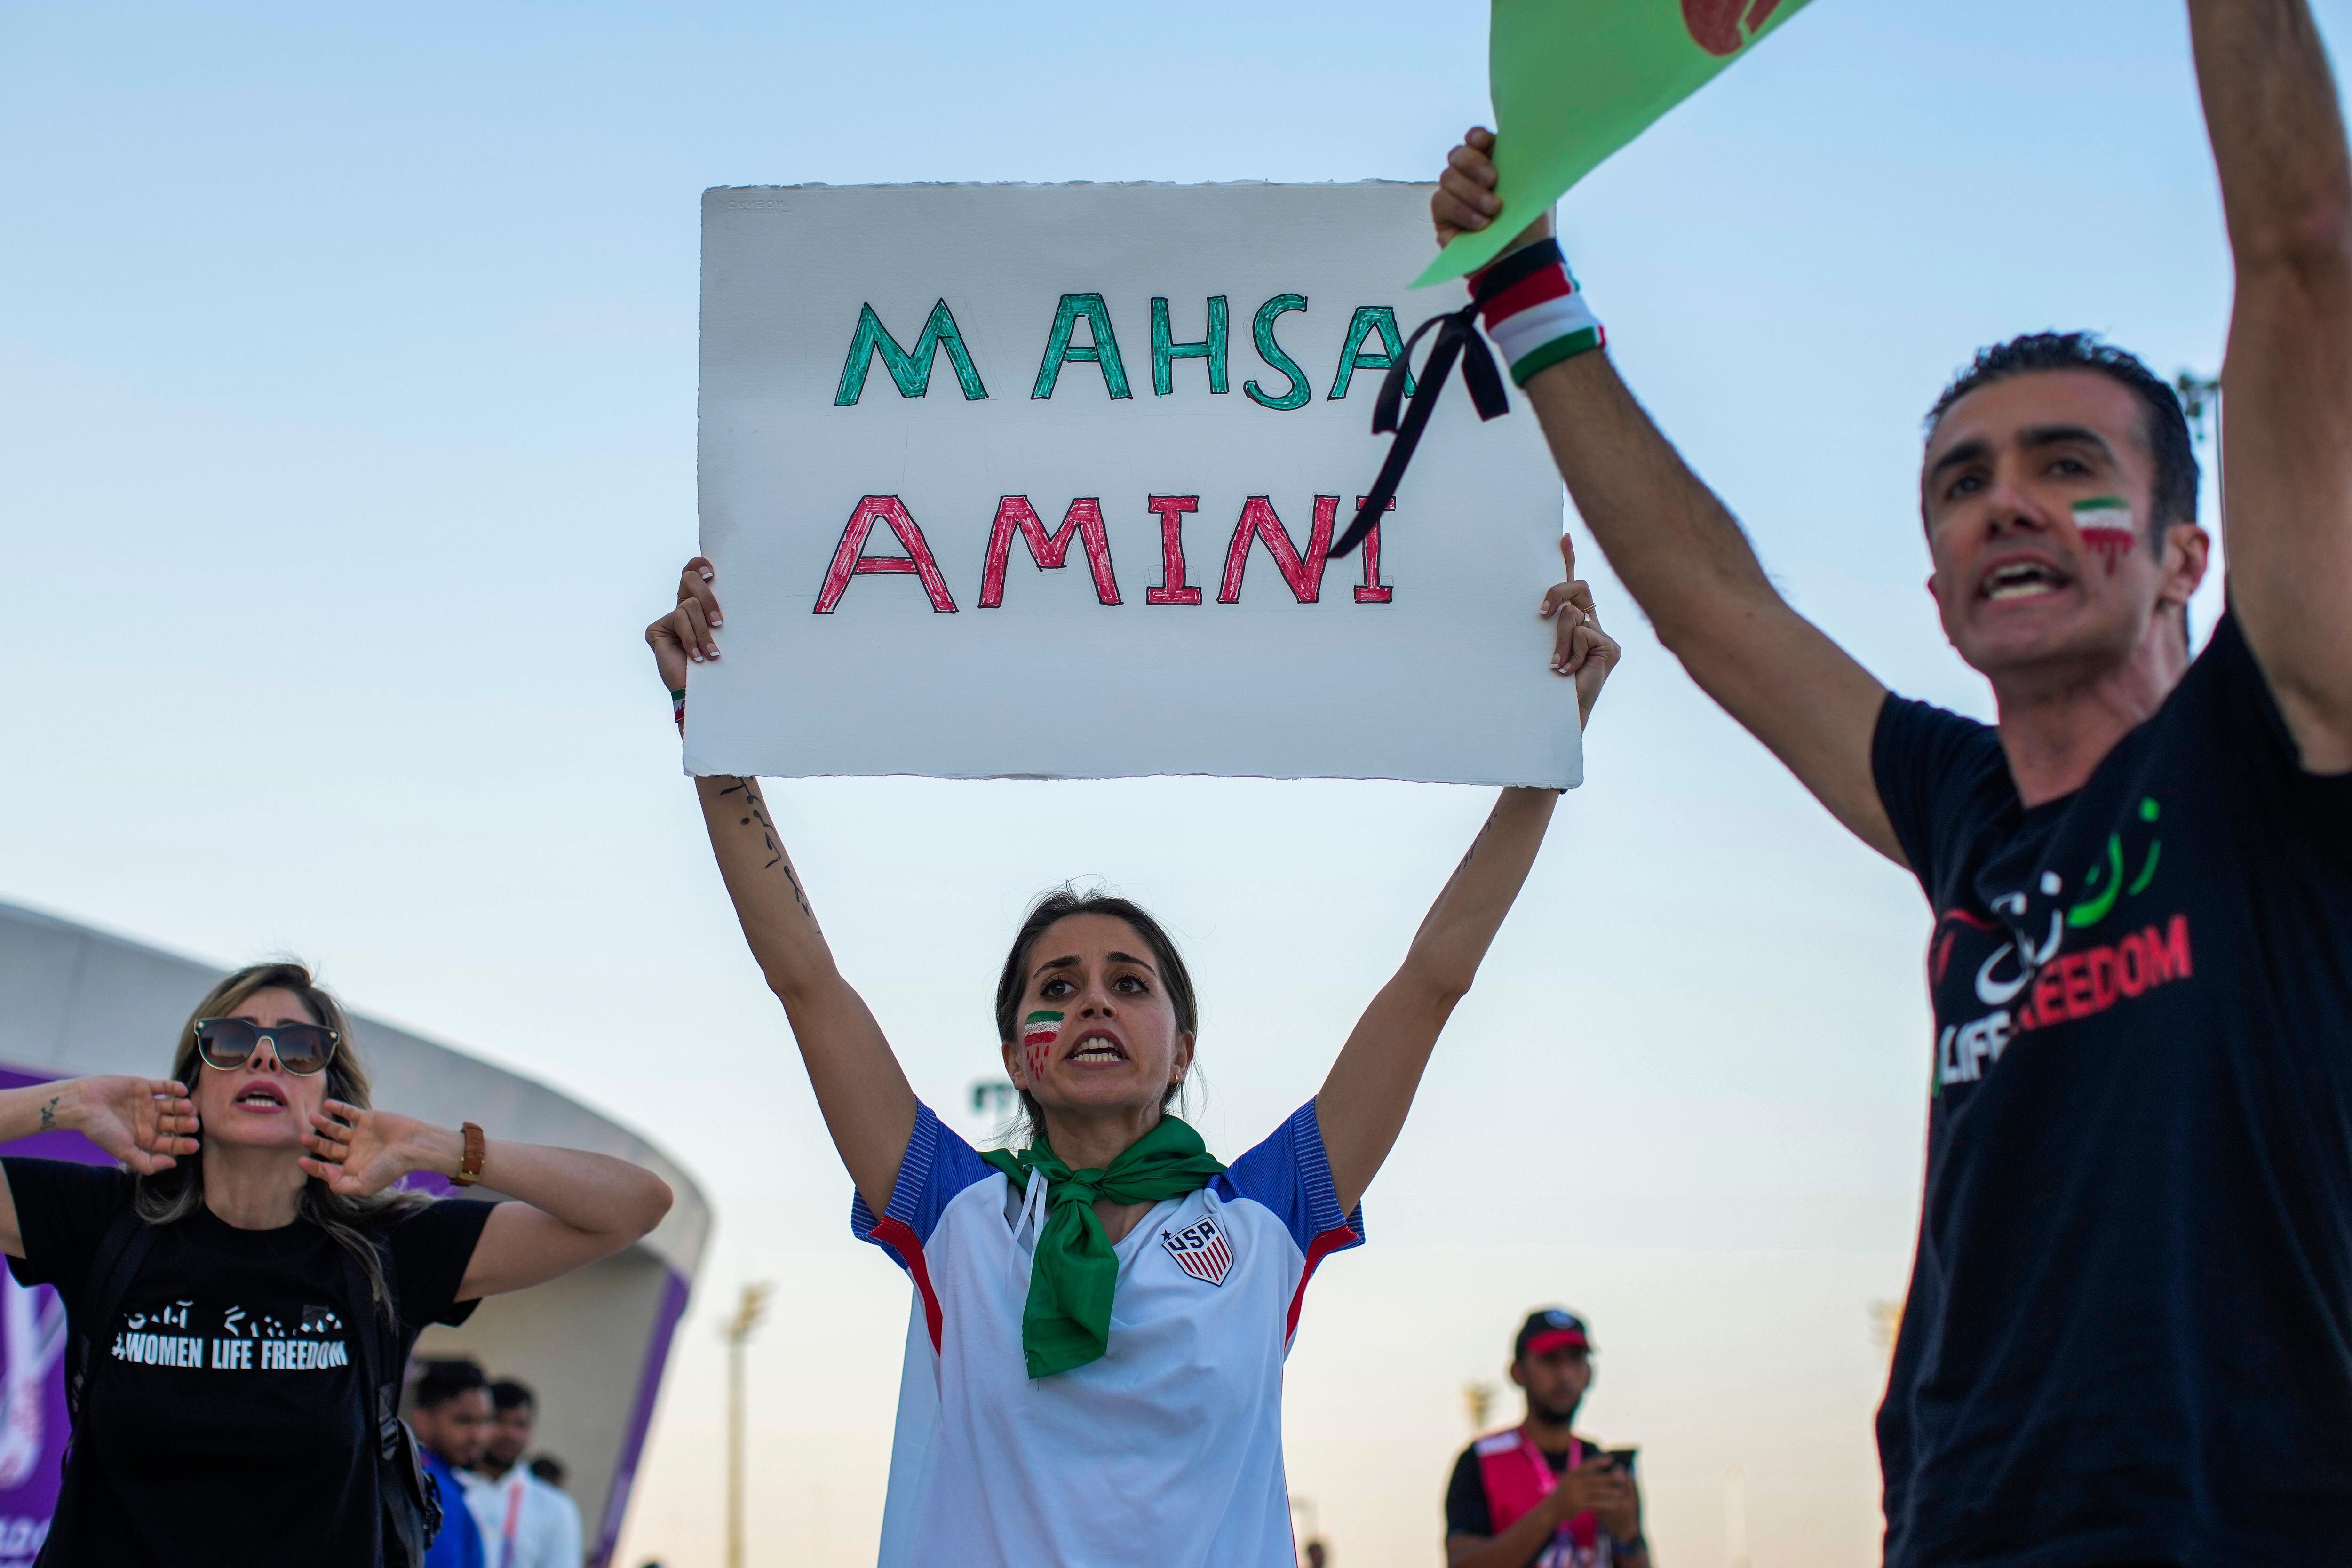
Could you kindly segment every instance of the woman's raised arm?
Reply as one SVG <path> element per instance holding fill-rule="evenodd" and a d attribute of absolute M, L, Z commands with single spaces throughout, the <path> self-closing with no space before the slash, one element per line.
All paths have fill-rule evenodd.
<path fill-rule="evenodd" d="M 177 1157 L 197 1153 L 197 1120 L 185 1086 L 173 1081 L 124 1077 L 96 1077 L 29 1085 L 0 1092 L 0 1142 L 61 1129 L 78 1131 L 137 1174 L 151 1174 L 174 1166 Z M 24 1258 L 23 1229 L 5 1173 L 0 1173 L 0 1253 Z"/>
<path fill-rule="evenodd" d="M 877 1215 L 887 1205 L 916 1118 L 916 1098 L 880 1027 L 860 995 L 841 976 L 784 842 L 754 778 L 699 777 L 695 782 L 714 852 L 752 955 L 786 1012 L 827 1128 L 857 1190 Z M 698 556 L 682 574 L 677 608 L 646 629 L 665 681 L 674 694 L 685 691 L 688 664 L 719 658 L 713 629 L 722 623 L 709 562 Z"/>
<path fill-rule="evenodd" d="M 1559 795 L 1549 788 L 1504 789 L 1488 819 L 1420 926 L 1401 968 L 1371 1002 L 1349 1038 L 1317 1097 L 1317 1112 L 1341 1212 L 1351 1211 L 1385 1160 L 1401 1131 L 1434 1045 L 1453 1010 L 1472 985 L 1480 964 L 1535 861 Z M 1548 592 L 1541 613 L 1558 624 L 1553 670 L 1575 679 L 1581 723 L 1622 652 L 1599 626 L 1587 584 L 1575 579 L 1572 543 L 1564 536 L 1560 543 L 1571 580 Z"/>
<path fill-rule="evenodd" d="M 661 1178 L 637 1165 L 601 1153 L 487 1139 L 478 1179 L 514 1201 L 497 1204 L 478 1237 L 455 1299 L 460 1301 L 530 1288 L 618 1252 L 651 1231 L 669 1210 L 675 1195 Z M 352 1198 L 373 1195 L 415 1171 L 455 1176 L 462 1170 L 467 1149 L 462 1131 L 435 1126 L 399 1113 L 329 1100 L 311 1118 L 300 1169 Z"/>

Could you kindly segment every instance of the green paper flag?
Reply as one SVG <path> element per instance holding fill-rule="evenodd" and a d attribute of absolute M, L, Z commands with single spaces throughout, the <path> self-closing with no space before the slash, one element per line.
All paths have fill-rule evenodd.
<path fill-rule="evenodd" d="M 1505 201 L 1503 217 L 1485 230 L 1457 236 L 1414 283 L 1416 288 L 1463 276 L 1490 261 L 1520 230 L 1582 178 L 1800 10 L 1811 0 L 1493 0 L 1489 75 L 1496 121 L 1497 193 Z"/>

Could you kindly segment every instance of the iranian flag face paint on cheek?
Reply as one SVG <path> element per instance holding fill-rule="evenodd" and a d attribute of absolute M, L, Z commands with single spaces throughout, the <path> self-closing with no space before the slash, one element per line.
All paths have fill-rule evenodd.
<path fill-rule="evenodd" d="M 1065 1015 L 1060 1011 L 1041 1010 L 1030 1013 L 1024 1021 L 1022 1034 L 1024 1070 L 1033 1082 L 1041 1077 L 1050 1059 L 1052 1048 L 1061 1030 Z"/>
<path fill-rule="evenodd" d="M 2123 557 L 2137 541 L 2130 504 L 2122 498 L 2109 496 L 2092 498 L 2073 502 L 2072 510 L 2074 523 L 2086 546 L 2103 557 L 2109 575 L 2113 575 Z"/>

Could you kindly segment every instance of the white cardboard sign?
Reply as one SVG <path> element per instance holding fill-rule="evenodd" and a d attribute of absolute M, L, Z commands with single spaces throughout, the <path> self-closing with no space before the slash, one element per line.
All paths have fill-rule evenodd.
<path fill-rule="evenodd" d="M 692 669 L 685 755 L 693 773 L 1092 777 L 1181 773 L 1574 785 L 1582 772 L 1572 685 L 1548 671 L 1551 628 L 1536 612 L 1558 569 L 1562 493 L 1528 407 L 1482 426 L 1459 384 L 1450 388 L 1384 525 L 1354 556 L 1328 562 L 1388 447 L 1369 433 L 1371 406 L 1402 333 L 1461 300 L 1455 289 L 1406 294 L 1429 249 L 1424 184 L 1117 184 L 716 188 L 704 196 L 699 472 L 701 538 L 725 612 L 721 661 Z"/>

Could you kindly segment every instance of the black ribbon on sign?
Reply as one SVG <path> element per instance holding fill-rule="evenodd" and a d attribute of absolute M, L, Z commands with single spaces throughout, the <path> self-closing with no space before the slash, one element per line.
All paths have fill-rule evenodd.
<path fill-rule="evenodd" d="M 1558 241 L 1549 238 L 1506 256 L 1477 277 L 1471 301 L 1461 310 L 1433 317 L 1416 329 L 1383 378 L 1373 409 L 1372 434 L 1396 434 L 1391 447 L 1350 526 L 1330 549 L 1330 558 L 1345 557 L 1358 546 L 1389 508 L 1458 356 L 1462 360 L 1463 377 L 1481 420 L 1490 420 L 1509 412 L 1502 378 L 1475 320 L 1482 307 L 1547 266 L 1565 264 Z M 1403 407 L 1413 347 L 1433 329 L 1439 329 L 1408 409 Z"/>

